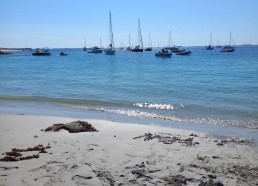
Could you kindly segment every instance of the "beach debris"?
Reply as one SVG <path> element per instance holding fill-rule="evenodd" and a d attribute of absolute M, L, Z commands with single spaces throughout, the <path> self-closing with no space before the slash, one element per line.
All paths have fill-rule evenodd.
<path fill-rule="evenodd" d="M 6 155 L 5 157 L 0 159 L 0 161 L 6 161 L 4 162 L 14 161 L 29 160 L 27 159 L 39 158 L 39 153 L 47 153 L 46 148 L 46 147 L 45 147 L 41 144 L 38 145 L 31 148 L 32 147 L 30 147 L 26 149 L 19 149 L 13 148 L 11 152 L 7 152 L 3 153 Z M 38 151 L 38 154 L 29 155 L 27 156 L 23 156 L 22 152 L 30 152 L 32 151 Z M 51 148 L 52 147 L 47 147 L 49 148 Z"/>
<path fill-rule="evenodd" d="M 113 177 L 109 171 L 101 171 L 93 170 L 93 171 L 99 179 L 105 182 L 108 182 L 109 184 L 109 185 L 113 186 L 115 185 L 115 181 Z"/>
<path fill-rule="evenodd" d="M 210 180 L 203 182 L 205 181 L 200 181 L 202 182 L 198 185 L 201 186 L 224 186 L 224 184 L 223 183 L 219 181 L 215 182 L 211 179 L 208 179 Z"/>
<path fill-rule="evenodd" d="M 38 136 L 36 135 L 34 135 L 34 138 L 38 138 Z"/>
<path fill-rule="evenodd" d="M 172 143 L 177 142 L 183 144 L 187 146 L 194 146 L 195 144 L 199 144 L 199 142 L 197 142 L 193 143 L 193 138 L 190 138 L 182 139 L 178 137 L 173 137 L 169 135 L 160 135 L 148 133 L 144 133 L 146 134 L 142 135 L 132 138 L 135 139 L 144 138 L 144 141 L 150 141 L 148 140 L 158 139 L 158 142 L 162 142 L 164 144 L 174 144 Z"/>
<path fill-rule="evenodd" d="M 230 136 L 230 138 L 223 140 L 222 140 L 216 144 L 219 146 L 222 146 L 229 143 L 232 143 L 240 145 L 247 145 L 251 146 L 254 145 L 254 139 L 250 139 L 236 138 L 231 138 Z"/>
<path fill-rule="evenodd" d="M 76 175 L 72 177 L 71 180 L 84 179 L 92 179 L 92 176 L 86 176 Z"/>
<path fill-rule="evenodd" d="M 179 185 L 177 186 L 183 185 L 187 185 L 188 180 L 190 182 L 192 182 L 197 181 L 193 178 L 186 178 L 185 176 L 181 175 L 174 175 L 176 176 L 171 175 L 169 176 L 163 177 L 163 180 L 167 182 L 168 185 Z"/>
<path fill-rule="evenodd" d="M 45 132 L 52 131 L 56 132 L 62 129 L 64 129 L 68 131 L 70 133 L 88 132 L 98 132 L 98 130 L 93 127 L 90 123 L 83 121 L 77 120 L 79 121 L 75 121 L 68 123 L 64 124 L 60 123 L 51 125 L 53 126 L 48 127 L 44 130 Z"/>
<path fill-rule="evenodd" d="M 197 137 L 198 137 L 198 135 L 193 133 L 192 133 L 188 136 Z"/>

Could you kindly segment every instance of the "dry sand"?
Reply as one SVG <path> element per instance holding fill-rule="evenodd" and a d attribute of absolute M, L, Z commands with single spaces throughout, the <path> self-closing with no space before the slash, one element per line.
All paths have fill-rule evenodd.
<path fill-rule="evenodd" d="M 55 123 L 66 123 L 78 120 L 73 118 L 68 118 L 41 116 L 17 115 L 0 114 L 0 158 L 5 158 L 5 152 L 10 152 L 13 148 L 20 149 L 24 149 L 42 144 L 44 147 L 49 145 L 51 148 L 46 149 L 47 153 L 39 153 L 39 157 L 28 160 L 9 162 L 0 161 L 0 185 L 60 185 L 64 186 L 79 185 L 233 185 L 258 185 L 258 148 L 252 141 L 236 140 L 223 141 L 210 137 L 206 134 L 202 133 L 194 134 L 190 131 L 154 126 L 150 126 L 112 122 L 99 120 L 85 120 L 92 124 L 99 132 L 68 133 L 65 129 L 58 132 L 45 132 L 40 129 L 45 129 Z M 23 156 L 38 155 L 38 151 L 32 151 L 30 152 L 22 152 Z"/>

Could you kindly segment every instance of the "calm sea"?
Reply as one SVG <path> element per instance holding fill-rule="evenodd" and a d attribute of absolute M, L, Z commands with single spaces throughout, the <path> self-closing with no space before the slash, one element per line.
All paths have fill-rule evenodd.
<path fill-rule="evenodd" d="M 108 56 L 104 54 L 92 54 L 85 52 L 81 49 L 51 49 L 52 56 L 32 56 L 32 51 L 15 52 L 10 55 L 0 56 L 0 112 L 28 113 L 40 110 L 51 113 L 61 111 L 85 114 L 94 113 L 98 115 L 114 115 L 118 117 L 153 119 L 158 122 L 163 121 L 201 125 L 214 125 L 258 129 L 258 46 L 239 46 L 234 53 L 222 53 L 216 48 L 212 51 L 208 51 L 201 47 L 187 47 L 193 54 L 189 56 L 180 56 L 174 55 L 170 58 L 162 59 L 153 57 L 155 50 L 151 52 L 135 53 L 118 50 L 115 56 Z M 60 51 L 67 52 L 69 56 L 59 56 Z"/>

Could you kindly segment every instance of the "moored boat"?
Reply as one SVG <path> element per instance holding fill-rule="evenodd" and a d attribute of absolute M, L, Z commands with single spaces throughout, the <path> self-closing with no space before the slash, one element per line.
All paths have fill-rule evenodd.
<path fill-rule="evenodd" d="M 110 55 L 114 55 L 115 53 L 114 43 L 113 36 L 112 26 L 111 15 L 111 11 L 109 11 L 109 27 L 110 41 L 110 45 L 104 50 L 105 54 Z"/>
<path fill-rule="evenodd" d="M 159 52 L 155 53 L 155 57 L 169 58 L 172 56 L 172 52 L 170 52 L 167 50 L 163 48 L 163 50 L 162 48 Z"/>
<path fill-rule="evenodd" d="M 224 46 L 220 52 L 231 52 L 235 51 L 235 47 L 233 46 L 231 46 L 231 44 L 233 41 L 232 40 L 232 36 L 230 31 L 230 40 L 229 45 Z"/>
<path fill-rule="evenodd" d="M 152 51 L 151 43 L 150 38 L 150 32 L 149 34 L 149 47 L 146 48 L 145 51 Z"/>
<path fill-rule="evenodd" d="M 181 50 L 177 52 L 176 55 L 190 55 L 191 53 L 191 51 Z"/>
<path fill-rule="evenodd" d="M 60 52 L 60 56 L 66 56 L 69 55 L 63 52 Z"/>
<path fill-rule="evenodd" d="M 140 20 L 138 18 L 138 39 L 139 45 L 135 46 L 136 47 L 130 50 L 133 52 L 143 52 L 143 44 L 141 30 L 140 24 Z"/>
<path fill-rule="evenodd" d="M 96 53 L 94 54 L 102 53 L 103 50 L 100 48 L 96 46 L 87 50 L 87 53 Z"/>
<path fill-rule="evenodd" d="M 204 48 L 206 48 L 206 50 L 213 50 L 214 49 L 213 45 L 212 34 L 210 32 L 210 44 Z"/>
<path fill-rule="evenodd" d="M 51 54 L 52 53 L 48 50 L 50 49 L 45 48 L 39 49 L 41 48 L 37 48 L 35 52 L 31 54 L 34 56 L 50 56 Z"/>

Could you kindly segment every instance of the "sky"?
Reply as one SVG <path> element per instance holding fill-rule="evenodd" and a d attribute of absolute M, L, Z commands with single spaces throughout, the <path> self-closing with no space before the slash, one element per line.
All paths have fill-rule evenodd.
<path fill-rule="evenodd" d="M 175 45 L 184 46 L 201 46 L 208 45 L 211 32 L 214 45 L 219 41 L 220 45 L 225 45 L 229 43 L 229 33 L 232 33 L 234 44 L 258 44 L 258 0 L 149 0 L 64 0 L 60 1 L 54 0 L 45 0 L 41 1 L 33 0 L 0 0 L 0 47 L 26 47 L 35 48 L 39 47 L 60 48 L 79 48 L 84 46 L 84 36 L 88 47 L 97 45 L 100 46 L 100 37 L 103 46 L 107 46 L 109 42 L 109 10 L 111 10 L 115 46 L 129 46 L 129 33 L 131 38 L 131 45 L 136 45 L 138 36 L 138 18 L 140 19 L 143 42 L 146 48 L 149 44 L 149 33 L 152 42 L 152 46 L 167 46 L 169 42 L 169 31 L 171 31 L 172 41 Z"/>

